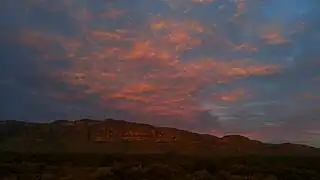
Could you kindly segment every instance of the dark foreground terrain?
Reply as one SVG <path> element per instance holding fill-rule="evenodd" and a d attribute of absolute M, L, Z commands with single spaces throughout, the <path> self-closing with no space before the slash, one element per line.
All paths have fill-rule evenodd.
<path fill-rule="evenodd" d="M 209 179 L 216 180 L 320 180 L 320 158 L 313 157 L 267 156 L 233 156 L 223 157 L 179 155 L 169 154 L 145 155 L 103 154 L 80 154 L 56 153 L 52 154 L 12 153 L 7 153 L 3 152 L 0 156 L 0 179 L 9 180 L 34 180 L 38 179 L 47 180 L 117 180 L 125 179 L 132 180 L 156 180 L 160 179 L 203 180 Z"/>

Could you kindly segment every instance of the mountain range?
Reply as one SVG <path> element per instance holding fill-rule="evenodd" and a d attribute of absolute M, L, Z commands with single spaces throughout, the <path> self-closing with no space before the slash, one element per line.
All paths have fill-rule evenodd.
<path fill-rule="evenodd" d="M 32 123 L 12 120 L 0 121 L 0 151 L 27 152 L 48 152 L 95 153 L 173 153 L 189 154 L 210 155 L 292 155 L 315 156 L 320 156 L 320 149 L 304 145 L 286 143 L 282 144 L 269 144 L 254 140 L 238 135 L 231 135 L 220 138 L 212 135 L 195 133 L 168 127 L 157 127 L 146 124 L 136 123 L 119 120 L 108 119 L 101 121 L 86 119 L 72 121 L 60 120 L 49 123 Z"/>

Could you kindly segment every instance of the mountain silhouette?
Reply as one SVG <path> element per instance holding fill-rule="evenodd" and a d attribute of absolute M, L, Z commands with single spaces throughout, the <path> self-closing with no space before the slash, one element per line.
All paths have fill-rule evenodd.
<path fill-rule="evenodd" d="M 286 144 L 267 144 L 238 135 L 231 135 L 220 138 L 212 135 L 195 133 L 168 127 L 157 127 L 146 124 L 136 123 L 119 120 L 107 119 L 102 121 L 86 119 L 82 119 L 76 121 L 60 120 L 49 123 L 32 123 L 10 120 L 0 121 L 0 151 L 27 152 L 47 152 L 102 153 L 171 153 L 213 155 L 246 155 L 250 154 L 257 155 L 293 155 L 316 156 L 320 155 L 320 150 L 309 146 L 285 143 Z"/>

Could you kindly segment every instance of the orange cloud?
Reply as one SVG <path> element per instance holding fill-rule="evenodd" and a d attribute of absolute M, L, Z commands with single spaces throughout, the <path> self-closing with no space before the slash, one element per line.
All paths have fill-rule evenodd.
<path fill-rule="evenodd" d="M 245 78 L 250 76 L 265 75 L 276 73 L 280 70 L 279 66 L 259 64 L 245 60 L 234 60 L 230 61 L 213 57 L 203 58 L 196 58 L 186 62 L 183 58 L 183 53 L 194 47 L 199 47 L 203 39 L 202 35 L 210 35 L 210 30 L 199 23 L 191 20 L 179 21 L 160 18 L 155 19 L 151 18 L 150 27 L 132 30 L 126 28 L 110 30 L 89 28 L 77 37 L 52 36 L 30 31 L 22 37 L 21 42 L 31 47 L 40 49 L 41 54 L 61 55 L 60 59 L 67 59 L 71 64 L 69 69 L 57 71 L 54 76 L 75 87 L 79 86 L 87 88 L 82 92 L 88 95 L 97 94 L 100 98 L 101 103 L 104 107 L 106 102 L 113 102 L 112 108 L 119 109 L 143 116 L 170 116 L 180 119 L 196 120 L 199 114 L 207 109 L 200 106 L 200 99 L 196 98 L 199 91 L 213 84 L 222 82 L 229 83 L 240 78 Z M 242 98 L 246 94 L 241 89 L 230 93 L 220 95 L 221 100 L 232 102 Z M 55 45 L 59 45 L 60 49 L 59 53 L 54 49 Z M 251 49 L 244 45 L 239 49 Z"/>
<path fill-rule="evenodd" d="M 253 45 L 246 43 L 241 44 L 237 45 L 234 44 L 230 42 L 227 43 L 232 47 L 234 51 L 239 51 L 254 52 L 258 52 L 258 47 L 256 47 Z"/>
<path fill-rule="evenodd" d="M 270 27 L 262 29 L 262 33 L 261 37 L 264 41 L 266 44 L 275 45 L 289 43 L 289 40 L 284 37 L 281 30 L 282 29 L 277 26 L 272 26 L 274 27 Z"/>
<path fill-rule="evenodd" d="M 176 21 L 171 19 L 159 18 L 152 18 L 151 21 L 151 25 L 150 25 L 152 30 L 165 30 L 169 31 L 178 29 L 181 30 L 185 30 L 189 32 L 195 32 L 202 33 L 206 31 L 205 29 L 199 22 L 190 20 L 180 21 Z"/>
<path fill-rule="evenodd" d="M 264 39 L 267 44 L 277 45 L 278 44 L 283 44 L 289 42 L 288 40 L 284 38 L 281 34 L 275 33 L 271 33 L 269 34 L 264 34 L 262 38 Z"/>
<path fill-rule="evenodd" d="M 128 60 L 138 60 L 157 61 L 157 63 L 173 63 L 178 60 L 178 57 L 172 51 L 165 49 L 157 48 L 156 44 L 154 44 L 154 42 L 148 41 L 137 41 L 133 43 L 133 47 L 132 48 L 129 52 L 124 54 L 121 58 L 121 59 Z"/>
<path fill-rule="evenodd" d="M 126 30 L 120 29 L 115 29 L 114 31 L 98 30 L 90 30 L 88 33 L 87 38 L 90 38 L 90 41 L 97 43 L 104 43 L 109 42 L 107 43 L 114 42 L 121 42 L 130 41 L 134 40 L 134 39 L 130 33 Z"/>
<path fill-rule="evenodd" d="M 186 32 L 182 31 L 174 31 L 176 32 L 171 32 L 167 37 L 168 41 L 176 46 L 176 50 L 179 51 L 189 49 L 194 46 L 199 46 L 201 43 L 202 42 L 198 39 L 194 39 L 189 36 Z"/>
<path fill-rule="evenodd" d="M 230 92 L 224 93 L 218 93 L 213 96 L 215 96 L 213 100 L 215 101 L 219 100 L 229 102 L 233 102 L 238 101 L 245 98 L 249 96 L 246 91 L 242 88 L 238 89 L 237 89 Z"/>
<path fill-rule="evenodd" d="M 201 44 L 201 40 L 199 37 L 199 35 L 209 32 L 199 23 L 195 21 L 182 21 L 178 22 L 171 20 L 159 18 L 152 20 L 150 26 L 154 34 L 158 36 L 164 43 L 174 46 L 175 50 L 178 51 L 185 51 L 193 48 L 194 47 L 198 46 Z"/>

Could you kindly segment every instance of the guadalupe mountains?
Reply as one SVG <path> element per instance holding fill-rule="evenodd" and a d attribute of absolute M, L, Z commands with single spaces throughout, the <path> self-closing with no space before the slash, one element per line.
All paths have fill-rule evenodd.
<path fill-rule="evenodd" d="M 225 136 L 221 138 L 211 135 L 194 133 L 173 128 L 163 127 L 157 127 L 146 124 L 135 123 L 118 120 L 109 119 L 102 121 L 84 119 L 75 121 L 60 120 L 49 123 L 30 123 L 10 120 L 4 121 L 0 121 L 0 151 L 23 152 L 54 152 L 89 153 L 173 153 L 189 154 L 210 155 L 290 155 L 316 156 L 320 156 L 320 149 L 307 146 L 287 143 L 283 144 L 269 144 L 249 139 L 243 136 L 235 135 Z"/>

